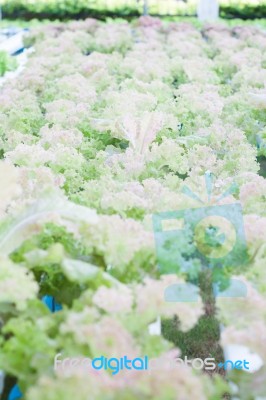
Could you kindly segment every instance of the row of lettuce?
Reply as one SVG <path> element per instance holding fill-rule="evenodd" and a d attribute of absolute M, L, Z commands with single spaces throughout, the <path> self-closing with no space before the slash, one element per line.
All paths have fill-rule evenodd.
<path fill-rule="evenodd" d="M 34 18 L 43 19 L 60 19 L 83 18 L 92 17 L 100 19 L 104 19 L 107 17 L 123 17 L 132 18 L 140 16 L 143 12 L 143 2 L 135 0 L 125 1 L 127 0 L 99 0 L 96 2 L 92 0 L 60 0 L 60 3 L 56 0 L 1 0 L 0 4 L 2 5 L 3 14 L 5 18 L 15 19 L 20 18 L 29 20 Z M 265 0 L 258 1 L 246 0 L 220 0 L 220 17 L 229 19 L 236 18 L 249 19 L 266 18 L 266 5 Z M 167 15 L 192 16 L 196 14 L 197 4 L 196 0 L 179 1 L 171 0 L 158 1 L 156 0 L 149 0 L 149 13 L 153 15 Z"/>
<path fill-rule="evenodd" d="M 258 155 L 264 156 L 265 121 L 266 39 L 264 33 L 254 28 L 230 28 L 211 26 L 200 31 L 187 24 L 162 24 L 160 20 L 146 17 L 133 24 L 104 24 L 91 20 L 41 27 L 25 40 L 27 46 L 34 45 L 35 50 L 22 74 L 14 81 L 8 82 L 0 93 L 0 145 L 3 159 L 0 166 L 2 196 L 0 202 L 1 231 L 0 308 L 1 327 L 0 344 L 0 368 L 17 380 L 26 400 L 72 400 L 77 392 L 80 400 L 94 399 L 179 399 L 190 398 L 218 400 L 226 393 L 234 391 L 234 396 L 243 400 L 255 399 L 265 392 L 264 367 L 255 374 L 238 373 L 229 378 L 236 384 L 231 386 L 218 375 L 212 377 L 184 366 L 159 371 L 120 373 L 113 377 L 107 370 L 91 375 L 82 369 L 53 370 L 54 356 L 60 352 L 65 357 L 87 356 L 130 357 L 144 355 L 161 360 L 162 365 L 181 352 L 161 335 L 150 335 L 148 327 L 159 315 L 163 318 L 178 317 L 180 331 L 189 332 L 205 313 L 203 301 L 166 303 L 163 295 L 165 288 L 174 283 L 196 282 L 201 270 L 199 261 L 191 256 L 190 232 L 185 232 L 183 241 L 176 244 L 177 273 L 159 276 L 152 227 L 153 213 L 199 207 L 198 201 L 183 194 L 183 185 L 187 186 L 201 198 L 206 199 L 205 174 L 209 170 L 216 178 L 213 195 L 216 200 L 233 182 L 238 184 L 238 191 L 221 203 L 240 201 L 243 208 L 249 262 L 232 271 L 228 268 L 227 275 L 239 273 L 248 290 L 247 298 L 217 300 L 217 317 L 224 326 L 219 345 L 243 344 L 266 360 L 264 340 L 266 330 L 265 243 L 265 180 L 259 173 Z M 44 295 L 52 295 L 64 308 L 52 315 L 40 299 Z"/>

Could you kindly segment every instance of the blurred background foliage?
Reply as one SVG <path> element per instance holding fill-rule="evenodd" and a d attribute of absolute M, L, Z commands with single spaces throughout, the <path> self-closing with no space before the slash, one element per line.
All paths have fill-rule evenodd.
<path fill-rule="evenodd" d="M 77 19 L 81 18 L 94 17 L 100 19 L 105 19 L 108 17 L 117 18 L 121 17 L 130 19 L 141 15 L 143 11 L 143 0 L 0 0 L 0 4 L 2 7 L 3 18 L 16 19 L 20 18 L 28 20 L 35 18 L 42 19 L 57 19 L 64 20 L 73 18 Z M 220 17 L 228 19 L 236 18 L 249 19 L 266 18 L 266 0 L 219 0 L 220 8 Z M 197 0 L 148 0 L 150 15 L 169 16 L 193 16 L 196 14 Z"/>

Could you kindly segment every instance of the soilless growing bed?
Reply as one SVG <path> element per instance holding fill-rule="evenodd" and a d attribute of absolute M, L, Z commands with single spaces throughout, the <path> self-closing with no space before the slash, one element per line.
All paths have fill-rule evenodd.
<path fill-rule="evenodd" d="M 266 358 L 264 339 L 266 333 L 265 240 L 266 228 L 265 205 L 266 186 L 262 161 L 265 157 L 266 88 L 266 37 L 264 32 L 254 27 L 227 27 L 209 24 L 200 30 L 187 23 L 163 23 L 158 19 L 143 17 L 131 24 L 100 23 L 94 20 L 56 24 L 35 29 L 25 37 L 25 46 L 34 48 L 23 71 L 16 78 L 5 83 L 0 92 L 0 173 L 2 188 L 0 207 L 1 228 L 0 311 L 0 369 L 4 371 L 10 389 L 16 382 L 26 400 L 72 400 L 77 394 L 80 400 L 182 399 L 215 400 L 227 398 L 246 400 L 263 398 L 266 392 L 264 363 Z M 157 368 L 126 368 L 109 364 L 87 371 L 76 360 L 72 366 L 61 360 L 83 358 L 91 359 L 149 358 L 157 360 Z M 210 370 L 174 362 L 176 357 L 184 359 L 215 359 L 214 368 Z M 232 355 L 227 349 L 240 347 L 241 368 L 227 369 L 224 364 Z M 45 295 L 59 306 L 52 314 L 42 300 Z"/>

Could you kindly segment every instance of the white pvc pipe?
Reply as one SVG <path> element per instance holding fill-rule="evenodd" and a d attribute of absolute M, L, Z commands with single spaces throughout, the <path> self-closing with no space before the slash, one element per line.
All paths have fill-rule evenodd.
<path fill-rule="evenodd" d="M 199 20 L 202 21 L 213 21 L 218 19 L 219 17 L 219 5 L 217 0 L 199 0 L 198 2 L 197 11 L 197 15 Z"/>
<path fill-rule="evenodd" d="M 5 375 L 3 371 L 0 371 L 0 396 L 3 392 L 4 388 L 4 381 Z"/>
<path fill-rule="evenodd" d="M 23 49 L 24 48 L 23 39 L 23 32 L 21 32 L 14 35 L 0 43 L 0 49 L 1 51 L 5 51 L 11 55 L 16 53 L 18 51 Z"/>
<path fill-rule="evenodd" d="M 143 5 L 143 15 L 146 15 L 144 16 L 148 15 L 148 0 L 143 0 L 144 4 Z"/>

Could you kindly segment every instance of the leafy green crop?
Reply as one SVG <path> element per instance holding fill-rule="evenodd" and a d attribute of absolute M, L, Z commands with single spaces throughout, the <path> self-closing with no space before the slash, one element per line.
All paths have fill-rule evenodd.
<path fill-rule="evenodd" d="M 0 51 L 0 76 L 2 76 L 8 71 L 12 71 L 16 69 L 17 65 L 16 59 L 4 51 Z"/>
<path fill-rule="evenodd" d="M 61 0 L 33 0 L 29 1 L 25 0 L 0 0 L 3 8 L 3 13 L 6 18 L 15 19 L 19 18 L 29 20 L 34 18 L 43 19 L 58 19 L 83 18 L 92 17 L 100 19 L 104 19 L 109 17 L 116 18 L 134 18 L 142 14 L 143 10 L 143 5 L 142 1 L 130 0 Z M 266 18 L 266 5 L 265 0 L 255 3 L 250 0 L 233 1 L 229 0 L 220 0 L 220 13 L 221 17 L 230 19 L 235 18 L 247 19 Z M 173 16 L 177 15 L 182 16 L 194 16 L 196 13 L 197 2 L 193 0 L 182 1 L 168 0 L 159 1 L 155 0 L 148 0 L 150 15 Z"/>

